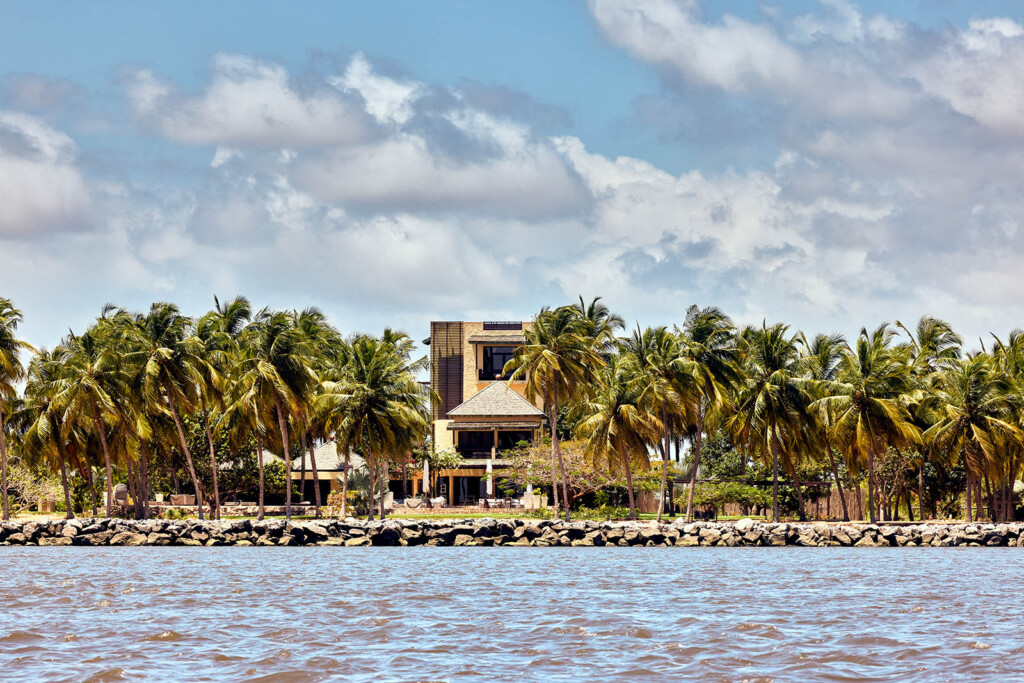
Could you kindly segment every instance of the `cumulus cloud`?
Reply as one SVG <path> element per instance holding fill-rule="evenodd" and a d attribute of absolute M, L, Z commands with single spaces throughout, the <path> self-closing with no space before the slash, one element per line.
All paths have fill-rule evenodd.
<path fill-rule="evenodd" d="M 83 223 L 90 206 L 90 194 L 85 180 L 74 164 L 79 151 L 71 138 L 34 117 L 20 112 L 0 111 L 0 235 L 9 236 L 22 235 L 55 229 L 66 229 Z"/>
<path fill-rule="evenodd" d="M 215 58 L 209 85 L 200 93 L 185 93 L 162 81 L 152 71 L 141 69 L 128 72 L 124 79 L 128 97 L 135 114 L 143 124 L 170 138 L 189 143 L 209 145 L 247 145 L 260 147 L 301 146 L 357 142 L 373 136 L 373 123 L 358 101 L 326 86 L 304 93 L 290 79 L 283 66 L 244 56 L 222 54 Z"/>

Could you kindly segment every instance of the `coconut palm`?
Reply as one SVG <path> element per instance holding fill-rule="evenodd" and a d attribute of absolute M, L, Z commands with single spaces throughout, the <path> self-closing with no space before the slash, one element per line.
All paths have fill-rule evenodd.
<path fill-rule="evenodd" d="M 129 379 L 124 371 L 117 353 L 118 345 L 107 343 L 103 327 L 94 326 L 81 335 L 70 334 L 61 344 L 67 353 L 65 361 L 59 369 L 60 394 L 59 399 L 64 411 L 61 420 L 82 424 L 84 431 L 97 435 L 101 446 L 106 478 L 106 514 L 108 518 L 112 516 L 113 494 L 113 470 L 108 431 L 126 416 L 124 408 L 118 404 L 118 398 L 129 394 Z"/>
<path fill-rule="evenodd" d="M 641 400 L 648 409 L 659 415 L 663 430 L 661 449 L 662 453 L 662 468 L 658 522 L 662 519 L 665 507 L 669 456 L 673 424 L 678 428 L 693 423 L 691 411 L 693 401 L 689 400 L 695 388 L 689 360 L 683 357 L 683 348 L 680 339 L 663 326 L 641 330 L 638 326 L 631 336 L 621 340 L 622 352 L 631 358 L 637 371 L 636 381 L 640 383 Z"/>
<path fill-rule="evenodd" d="M 908 337 L 911 350 L 912 368 L 919 390 L 913 396 L 908 405 L 917 427 L 923 432 L 932 424 L 930 418 L 933 414 L 933 404 L 936 391 L 930 390 L 936 379 L 936 374 L 942 363 L 959 358 L 963 341 L 948 322 L 931 316 L 923 316 L 918 322 L 913 332 L 899 321 L 895 323 Z M 918 446 L 918 496 L 922 519 L 924 515 L 924 467 L 929 456 L 930 446 L 922 441 Z"/>
<path fill-rule="evenodd" d="M 71 462 L 69 438 L 76 436 L 73 423 L 63 420 L 65 406 L 58 400 L 63 389 L 60 374 L 61 366 L 69 359 L 66 350 L 58 348 L 52 351 L 41 350 L 29 364 L 25 392 L 25 399 L 17 419 L 24 424 L 21 443 L 22 453 L 29 461 L 59 473 L 65 498 L 66 518 L 74 518 L 67 465 Z"/>
<path fill-rule="evenodd" d="M 368 465 L 372 482 L 386 481 L 387 466 L 389 462 L 408 453 L 414 445 L 422 440 L 429 429 L 427 401 L 415 377 L 415 364 L 411 364 L 399 346 L 388 340 L 363 335 L 353 339 L 341 354 L 347 359 L 339 380 L 323 382 L 322 392 L 315 398 L 316 410 L 323 416 L 326 428 L 336 433 L 337 447 L 346 450 L 354 449 L 361 453 Z M 383 489 L 380 496 L 380 517 L 385 518 Z M 374 495 L 371 488 L 370 515 L 373 519 Z"/>
<path fill-rule="evenodd" d="M 657 415 L 644 400 L 644 383 L 635 381 L 639 369 L 632 357 L 613 357 L 609 365 L 601 371 L 601 381 L 595 394 L 583 401 L 579 408 L 582 418 L 576 429 L 580 436 L 587 439 L 584 453 L 593 467 L 605 469 L 614 474 L 621 471 L 626 479 L 630 513 L 630 519 L 636 519 L 635 503 L 632 473 L 634 468 L 649 469 L 648 448 L 660 440 L 663 426 Z"/>
<path fill-rule="evenodd" d="M 875 523 L 877 514 L 876 497 L 875 459 L 890 446 L 900 448 L 920 443 L 920 435 L 905 404 L 905 399 L 915 388 L 908 355 L 905 350 L 893 346 L 894 333 L 888 324 L 883 324 L 872 332 L 862 329 L 854 348 L 843 355 L 836 380 L 827 383 L 827 396 L 817 399 L 811 409 L 820 411 L 831 426 L 830 439 L 845 452 L 849 466 L 859 468 L 866 464 L 868 472 L 868 491 L 870 520 Z"/>
<path fill-rule="evenodd" d="M 292 482 L 292 459 L 289 420 L 297 415 L 304 396 L 310 395 L 317 379 L 311 367 L 314 351 L 312 346 L 295 323 L 294 317 L 284 312 L 262 311 L 241 335 L 239 358 L 235 366 L 234 374 L 238 383 L 237 401 L 254 416 L 271 415 L 277 422 L 286 470 L 286 519 L 291 518 Z M 261 421 L 257 418 L 254 424 L 259 425 Z"/>
<path fill-rule="evenodd" d="M 769 327 L 763 324 L 760 328 L 748 327 L 743 330 L 740 337 L 744 359 L 744 379 L 738 388 L 735 411 L 728 419 L 728 427 L 737 442 L 746 445 L 747 451 L 771 462 L 773 487 L 773 521 L 778 522 L 780 518 L 778 495 L 780 461 L 791 471 L 796 470 L 792 460 L 798 447 L 804 410 L 809 398 L 802 387 L 798 349 L 795 337 L 791 336 L 787 325 L 777 324 Z M 802 499 L 799 486 L 796 486 L 802 515 Z"/>
<path fill-rule="evenodd" d="M 210 457 L 213 494 L 211 501 L 211 516 L 220 520 L 220 501 L 217 463 L 210 416 L 214 409 L 223 408 L 227 373 L 235 362 L 238 338 L 251 318 L 251 305 L 244 296 L 222 303 L 214 296 L 215 308 L 197 320 L 194 333 L 198 351 L 196 365 L 200 380 L 196 385 Z"/>
<path fill-rule="evenodd" d="M 693 459 L 687 503 L 686 520 L 692 519 L 693 499 L 700 462 L 706 417 L 712 412 L 723 412 L 729 401 L 729 388 L 736 384 L 739 377 L 737 371 L 738 354 L 735 337 L 735 328 L 729 317 L 718 308 L 713 306 L 702 308 L 692 305 L 687 310 L 683 326 L 676 330 L 682 344 L 683 369 L 688 376 L 686 383 L 688 390 L 686 394 L 692 406 L 688 410 L 694 417 Z"/>
<path fill-rule="evenodd" d="M 843 355 L 849 348 L 844 336 L 840 334 L 817 334 L 810 343 L 802 333 L 797 337 L 804 350 L 801 360 L 805 377 L 810 380 L 807 390 L 814 400 L 827 396 L 828 383 L 836 380 Z M 814 428 L 815 436 L 818 436 L 827 456 L 831 472 L 839 494 L 844 521 L 850 521 L 849 511 L 834 452 L 829 437 L 829 430 L 832 426 L 828 421 L 829 416 L 826 410 L 817 413 L 809 412 L 814 419 L 808 421 L 808 426 Z"/>
<path fill-rule="evenodd" d="M 572 304 L 588 329 L 588 334 L 607 354 L 614 350 L 616 340 L 615 336 L 617 332 L 625 328 L 625 320 L 619 315 L 611 311 L 609 307 L 602 301 L 602 297 L 596 297 L 586 305 L 581 294 L 578 303 Z"/>
<path fill-rule="evenodd" d="M 941 418 L 925 432 L 924 438 L 943 452 L 963 463 L 967 474 L 966 508 L 968 521 L 972 521 L 972 488 L 985 471 L 997 465 L 1008 449 L 1019 447 L 1024 434 L 1013 422 L 1020 405 L 1009 383 L 1003 375 L 996 371 L 996 365 L 988 355 L 980 354 L 971 357 L 947 362 L 940 373 L 938 381 Z"/>
<path fill-rule="evenodd" d="M 148 314 L 115 318 L 128 348 L 124 359 L 136 372 L 133 382 L 133 390 L 148 413 L 155 415 L 170 413 L 195 491 L 199 518 L 204 519 L 203 495 L 183 426 L 181 411 L 190 412 L 194 410 L 198 386 L 203 382 L 200 344 L 192 334 L 193 320 L 181 314 L 175 304 L 159 302 L 153 304 Z"/>
<path fill-rule="evenodd" d="M 7 469 L 8 465 L 5 435 L 5 417 L 3 409 L 3 401 L 12 399 L 16 396 L 18 384 L 25 379 L 25 369 L 21 359 L 21 352 L 33 350 L 27 343 L 17 338 L 17 329 L 22 320 L 22 312 L 14 306 L 11 300 L 0 297 L 0 495 L 2 495 L 2 521 L 9 521 L 8 478 Z"/>
<path fill-rule="evenodd" d="M 552 446 L 552 483 L 556 509 L 558 505 L 558 482 L 555 476 L 556 464 L 562 483 L 562 497 L 565 519 L 569 519 L 568 492 L 557 432 L 557 418 L 559 406 L 579 397 L 584 389 L 601 385 L 595 370 L 605 363 L 590 320 L 581 316 L 579 310 L 572 306 L 565 306 L 552 310 L 542 310 L 534 319 L 533 325 L 525 332 L 526 344 L 519 347 L 504 369 L 512 381 L 526 379 L 526 393 L 536 400 L 541 399 L 548 415 Z"/>

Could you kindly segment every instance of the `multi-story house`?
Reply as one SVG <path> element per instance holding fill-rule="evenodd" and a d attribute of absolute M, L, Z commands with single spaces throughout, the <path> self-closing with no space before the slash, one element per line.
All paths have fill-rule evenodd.
<path fill-rule="evenodd" d="M 512 381 L 503 369 L 517 348 L 526 343 L 525 332 L 533 323 L 527 322 L 476 322 L 448 321 L 431 323 L 430 348 L 430 384 L 441 400 L 432 409 L 432 433 L 434 449 L 454 449 L 464 458 L 460 468 L 437 472 L 438 490 L 433 494 L 443 495 L 451 505 L 472 504 L 483 498 L 496 497 L 495 482 L 501 469 L 508 464 L 499 455 L 521 441 L 533 442 L 540 437 L 545 414 L 525 395 L 526 379 Z"/>

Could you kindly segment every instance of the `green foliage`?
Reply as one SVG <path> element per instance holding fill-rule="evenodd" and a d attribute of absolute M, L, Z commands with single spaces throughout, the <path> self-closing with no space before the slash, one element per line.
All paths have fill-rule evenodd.
<path fill-rule="evenodd" d="M 746 507 L 770 505 L 772 499 L 770 493 L 762 488 L 738 482 L 702 482 L 697 485 L 694 492 L 694 504 L 703 507 L 714 507 L 719 510 L 727 503 L 733 503 Z M 675 502 L 684 508 L 686 504 L 686 498 L 681 498 Z"/>

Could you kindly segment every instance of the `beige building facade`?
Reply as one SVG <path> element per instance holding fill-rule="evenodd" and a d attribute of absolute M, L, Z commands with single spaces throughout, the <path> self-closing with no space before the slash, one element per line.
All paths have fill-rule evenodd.
<path fill-rule="evenodd" d="M 443 321 L 431 323 L 430 352 L 430 384 L 441 400 L 432 408 L 432 429 L 433 445 L 436 450 L 455 450 L 463 457 L 461 468 L 436 472 L 437 489 L 430 494 L 443 496 L 450 505 L 472 505 L 483 499 L 500 497 L 496 483 L 507 462 L 498 456 L 522 441 L 533 442 L 540 437 L 544 422 L 543 412 L 526 395 L 526 379 L 511 381 L 504 368 L 517 349 L 526 343 L 526 332 L 533 323 L 517 321 Z"/>

